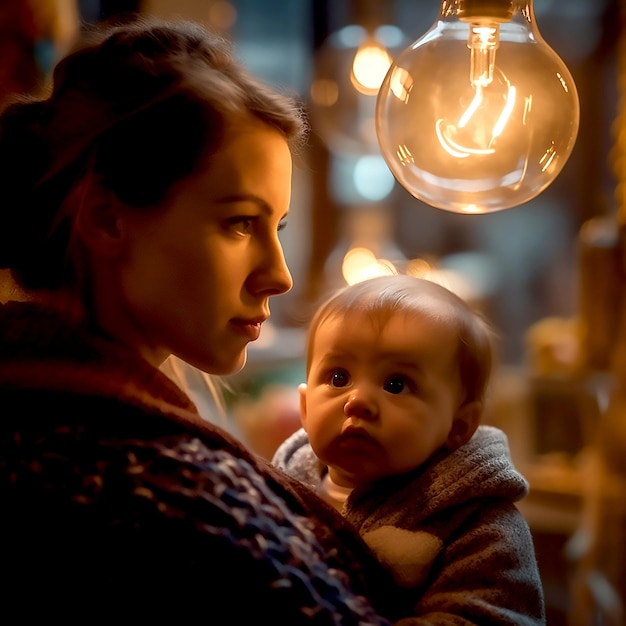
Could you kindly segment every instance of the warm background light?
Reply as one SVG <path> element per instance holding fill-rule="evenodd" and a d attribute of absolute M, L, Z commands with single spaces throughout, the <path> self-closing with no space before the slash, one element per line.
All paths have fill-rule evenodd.
<path fill-rule="evenodd" d="M 408 43 L 408 39 L 397 26 L 383 24 L 369 27 L 354 23 L 343 27 L 327 37 L 316 55 L 313 78 L 310 87 L 311 114 L 315 130 L 330 149 L 337 154 L 380 154 L 375 129 L 375 110 L 378 91 L 395 55 Z"/>

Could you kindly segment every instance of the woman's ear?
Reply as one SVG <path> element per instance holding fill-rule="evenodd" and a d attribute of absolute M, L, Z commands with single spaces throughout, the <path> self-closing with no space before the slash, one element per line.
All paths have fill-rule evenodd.
<path fill-rule="evenodd" d="M 478 401 L 474 401 L 463 405 L 459 408 L 454 418 L 452 426 L 446 442 L 445 447 L 451 452 L 455 450 L 468 442 L 475 432 L 479 425 L 482 412 L 482 403 Z"/>
<path fill-rule="evenodd" d="M 307 387 L 306 383 L 301 383 L 298 387 L 299 396 L 300 412 L 301 423 L 304 428 L 306 427 L 306 393 Z"/>
<path fill-rule="evenodd" d="M 72 190 L 70 200 L 77 207 L 75 224 L 76 232 L 86 247 L 95 252 L 111 258 L 119 255 L 123 241 L 123 229 L 121 217 L 121 204 L 113 192 L 99 184 L 92 176 L 87 176 Z"/>

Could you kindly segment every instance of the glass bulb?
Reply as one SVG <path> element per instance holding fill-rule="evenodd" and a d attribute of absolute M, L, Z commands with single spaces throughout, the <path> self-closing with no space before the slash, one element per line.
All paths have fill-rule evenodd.
<path fill-rule="evenodd" d="M 376 110 L 376 132 L 382 155 L 398 182 L 415 197 L 437 208 L 460 213 L 488 213 L 513 207 L 533 199 L 554 181 L 572 152 L 578 131 L 580 110 L 576 86 L 566 65 L 541 36 L 535 23 L 532 0 L 443 0 L 436 22 L 425 34 L 397 56 L 386 75 L 378 94 Z"/>

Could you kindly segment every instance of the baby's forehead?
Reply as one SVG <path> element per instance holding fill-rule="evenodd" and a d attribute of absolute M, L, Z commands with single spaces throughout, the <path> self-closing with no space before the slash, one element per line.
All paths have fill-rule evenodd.
<path fill-rule="evenodd" d="M 444 325 L 449 324 L 456 325 L 461 313 L 454 303 L 428 293 L 424 293 L 400 300 L 387 301 L 371 297 L 365 298 L 360 301 L 354 301 L 347 307 L 338 307 L 328 313 L 325 321 L 340 320 L 358 320 L 363 322 L 368 321 L 375 325 L 383 326 L 392 320 L 403 319 L 407 321 L 424 321 L 429 320 Z M 325 322 L 320 320 L 320 324 Z"/>
<path fill-rule="evenodd" d="M 446 303 L 431 297 L 416 299 L 412 298 L 389 304 L 376 299 L 357 304 L 354 300 L 349 305 L 328 307 L 311 328 L 308 346 L 308 367 L 312 366 L 313 360 L 330 354 L 341 355 L 346 359 L 348 354 L 354 354 L 355 346 L 359 346 L 356 353 L 365 358 L 366 350 L 370 356 L 380 350 L 389 355 L 404 355 L 408 351 L 412 356 L 428 354 L 428 360 L 440 358 L 447 363 L 454 355 L 459 344 L 459 314 L 452 303 Z"/>
<path fill-rule="evenodd" d="M 390 341 L 402 345 L 428 342 L 428 338 L 440 344 L 450 341 L 456 342 L 458 338 L 458 323 L 447 314 L 424 307 L 417 308 L 398 308 L 373 311 L 369 309 L 349 309 L 342 314 L 338 311 L 321 320 L 312 338 L 313 342 L 310 347 L 319 345 L 318 339 L 324 343 L 331 341 L 335 345 L 343 345 L 344 343 L 385 341 L 385 346 Z"/>

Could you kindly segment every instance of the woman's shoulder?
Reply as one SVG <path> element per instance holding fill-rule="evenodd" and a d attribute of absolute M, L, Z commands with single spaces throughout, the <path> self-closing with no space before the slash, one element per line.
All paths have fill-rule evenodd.
<path fill-rule="evenodd" d="M 37 577 L 46 572 L 50 581 L 59 562 L 78 574 L 73 582 L 82 587 L 81 576 L 90 581 L 83 593 L 124 592 L 138 581 L 171 596 L 186 597 L 193 607 L 205 602 L 208 611 L 227 609 L 229 616 L 244 620 L 272 616 L 276 624 L 307 623 L 316 614 L 321 624 L 385 624 L 360 593 L 358 572 L 350 572 L 351 547 L 330 546 L 319 534 L 322 525 L 331 536 L 335 531 L 315 516 L 296 492 L 289 496 L 290 486 L 253 456 L 242 455 L 225 437 L 219 448 L 220 429 L 209 426 L 204 434 L 198 429 L 166 426 L 145 430 L 141 438 L 134 429 L 90 429 L 88 415 L 79 425 L 68 420 L 36 438 L 23 431 L 11 458 L 0 460 L 6 514 L 1 521 L 2 536 L 27 547 L 17 557 L 36 565 Z M 233 603 L 233 590 L 241 595 L 241 603 Z M 115 580 L 106 577 L 115 571 Z"/>

